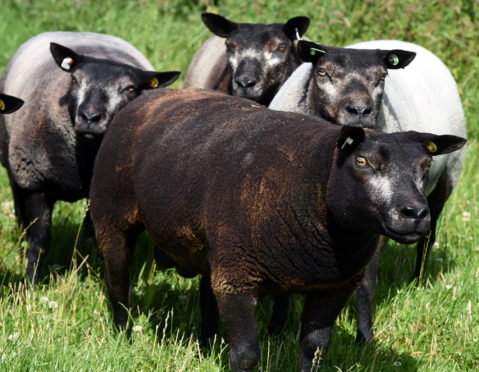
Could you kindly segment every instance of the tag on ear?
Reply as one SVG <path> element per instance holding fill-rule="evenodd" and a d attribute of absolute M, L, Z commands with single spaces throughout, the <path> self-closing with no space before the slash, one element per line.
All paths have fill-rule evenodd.
<path fill-rule="evenodd" d="M 61 64 L 61 68 L 65 69 L 66 70 L 70 70 L 74 62 L 73 58 L 69 57 L 65 57 L 67 58 L 64 58 Z"/>
<path fill-rule="evenodd" d="M 341 147 L 341 150 L 345 148 L 346 146 L 351 145 L 352 145 L 354 141 L 351 137 L 347 137 L 344 141 Z"/>
<path fill-rule="evenodd" d="M 340 134 L 336 145 L 340 150 L 349 149 L 353 149 L 365 139 L 365 133 L 364 128 L 345 125 L 341 129 Z"/>
<path fill-rule="evenodd" d="M 427 152 L 432 154 L 437 152 L 437 146 L 434 142 L 430 141 L 429 141 L 425 143 L 425 147 L 427 151 Z"/>
<path fill-rule="evenodd" d="M 148 86 L 153 89 L 158 87 L 159 85 L 159 81 L 157 77 L 152 77 L 148 82 Z"/>
<path fill-rule="evenodd" d="M 311 47 L 310 48 L 310 54 L 311 56 L 315 56 L 317 53 L 321 53 L 323 54 L 327 53 L 323 50 L 317 48 Z"/>
<path fill-rule="evenodd" d="M 396 66 L 398 65 L 400 61 L 399 57 L 395 54 L 394 53 L 390 53 L 387 57 L 387 59 L 388 63 L 392 66 Z"/>

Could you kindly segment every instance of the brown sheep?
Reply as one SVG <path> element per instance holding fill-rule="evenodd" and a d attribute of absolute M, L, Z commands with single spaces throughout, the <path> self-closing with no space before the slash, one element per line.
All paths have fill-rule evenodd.
<path fill-rule="evenodd" d="M 108 293 L 113 306 L 114 321 L 121 328 L 126 327 L 129 283 L 128 271 L 135 237 L 145 229 L 163 252 L 188 271 L 201 274 L 202 322 L 201 339 L 216 333 L 216 301 L 230 347 L 230 360 L 233 371 L 250 371 L 258 363 L 260 354 L 255 321 L 256 301 L 263 295 L 297 292 L 306 294 L 301 333 L 301 369 L 311 371 L 314 353 L 327 347 L 334 322 L 349 297 L 359 284 L 381 234 L 404 243 L 417 242 L 429 228 L 430 216 L 423 188 L 432 156 L 455 151 L 466 143 L 461 137 L 413 132 L 386 134 L 356 127 L 332 125 L 321 119 L 299 114 L 273 111 L 237 97 L 229 97 L 213 92 L 188 90 L 180 91 L 160 90 L 148 92 L 122 109 L 113 120 L 114 131 L 107 132 L 97 157 L 91 187 L 91 212 L 99 244 L 106 263 Z"/>

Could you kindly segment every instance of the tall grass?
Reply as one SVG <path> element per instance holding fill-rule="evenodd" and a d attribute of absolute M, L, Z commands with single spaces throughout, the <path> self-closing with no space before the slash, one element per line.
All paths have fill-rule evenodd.
<path fill-rule="evenodd" d="M 287 6 L 277 0 L 244 2 L 237 0 L 156 0 L 108 0 L 100 2 L 91 0 L 2 0 L 0 20 L 0 70 L 4 67 L 20 44 L 40 32 L 55 30 L 91 31 L 118 35 L 133 44 L 146 55 L 158 70 L 185 70 L 194 52 L 210 34 L 200 21 L 199 13 L 206 10 L 223 14 L 233 20 L 248 22 L 282 22 L 295 15 L 308 15 L 312 22 L 306 35 L 312 40 L 333 45 L 347 45 L 361 40 L 392 38 L 417 42 L 437 54 L 450 68 L 458 82 L 468 122 L 469 145 L 463 175 L 441 218 L 437 242 L 430 258 L 425 284 L 419 287 L 410 282 L 415 256 L 415 248 L 390 243 L 382 256 L 375 321 L 375 340 L 368 345 L 357 345 L 354 340 L 356 323 L 354 301 L 343 311 L 334 330 L 331 347 L 321 364 L 326 371 L 470 371 L 479 369 L 479 318 L 478 314 L 479 292 L 479 230 L 478 225 L 479 187 L 479 103 L 479 1 L 374 1 L 332 0 L 288 1 Z M 102 262 L 94 245 L 77 237 L 86 206 L 85 200 L 74 204 L 60 203 L 55 207 L 52 248 L 47 257 L 48 270 L 43 285 L 27 289 L 20 283 L 24 270 L 24 243 L 14 221 L 11 196 L 6 175 L 3 169 L 0 173 L 0 370 L 111 371 L 228 371 L 227 348 L 222 339 L 218 339 L 210 352 L 200 352 L 196 339 L 199 324 L 198 279 L 182 279 L 173 271 L 157 272 L 151 262 L 152 248 L 146 235 L 139 240 L 133 274 L 131 322 L 134 326 L 131 341 L 114 330 L 104 289 Z M 267 337 L 265 331 L 271 303 L 264 300 L 258 312 L 259 329 L 262 346 L 261 371 L 297 371 L 299 355 L 298 334 L 302 298 L 296 296 L 286 331 L 282 337 Z"/>

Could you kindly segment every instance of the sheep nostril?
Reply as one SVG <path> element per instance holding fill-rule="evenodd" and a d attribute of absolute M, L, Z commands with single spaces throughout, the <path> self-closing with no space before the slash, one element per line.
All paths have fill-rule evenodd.
<path fill-rule="evenodd" d="M 426 206 L 426 208 L 424 208 L 418 212 L 417 217 L 418 215 L 418 219 L 422 219 L 426 218 L 429 212 L 429 210 Z"/>
<path fill-rule="evenodd" d="M 240 87 L 244 89 L 245 88 L 249 88 L 255 86 L 257 82 L 255 80 L 249 79 L 238 79 L 234 81 L 236 82 L 236 84 Z"/>
<path fill-rule="evenodd" d="M 421 220 L 428 216 L 429 211 L 427 207 L 421 208 L 417 208 L 409 206 L 402 208 L 401 212 L 405 217 L 414 219 L 419 220 Z"/>
<path fill-rule="evenodd" d="M 101 117 L 102 116 L 98 113 L 81 112 L 81 117 L 85 120 L 89 122 L 96 122 L 100 121 Z"/>
<path fill-rule="evenodd" d="M 372 108 L 368 106 L 364 107 L 356 106 L 351 106 L 349 105 L 345 108 L 347 112 L 353 115 L 360 116 L 365 116 L 369 115 L 372 111 Z"/>

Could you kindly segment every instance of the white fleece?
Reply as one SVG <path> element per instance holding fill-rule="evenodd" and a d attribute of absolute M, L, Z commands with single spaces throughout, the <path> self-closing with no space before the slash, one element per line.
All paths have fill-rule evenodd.
<path fill-rule="evenodd" d="M 393 40 L 378 40 L 355 44 L 348 47 L 359 49 L 401 49 L 417 52 L 416 58 L 405 68 L 396 70 L 390 69 L 385 82 L 385 90 L 382 104 L 376 128 L 388 132 L 408 131 L 412 130 L 437 134 L 452 134 L 466 138 L 466 131 L 464 114 L 455 81 L 449 70 L 439 58 L 425 48 L 413 43 Z M 298 67 L 277 93 L 269 107 L 276 110 L 308 113 L 308 109 L 298 103 L 303 94 L 312 66 L 309 62 Z M 435 156 L 426 191 L 428 195 L 434 188 L 439 176 L 447 165 L 448 175 L 453 185 L 457 182 L 462 165 L 465 152 L 465 147 L 451 154 Z"/>

